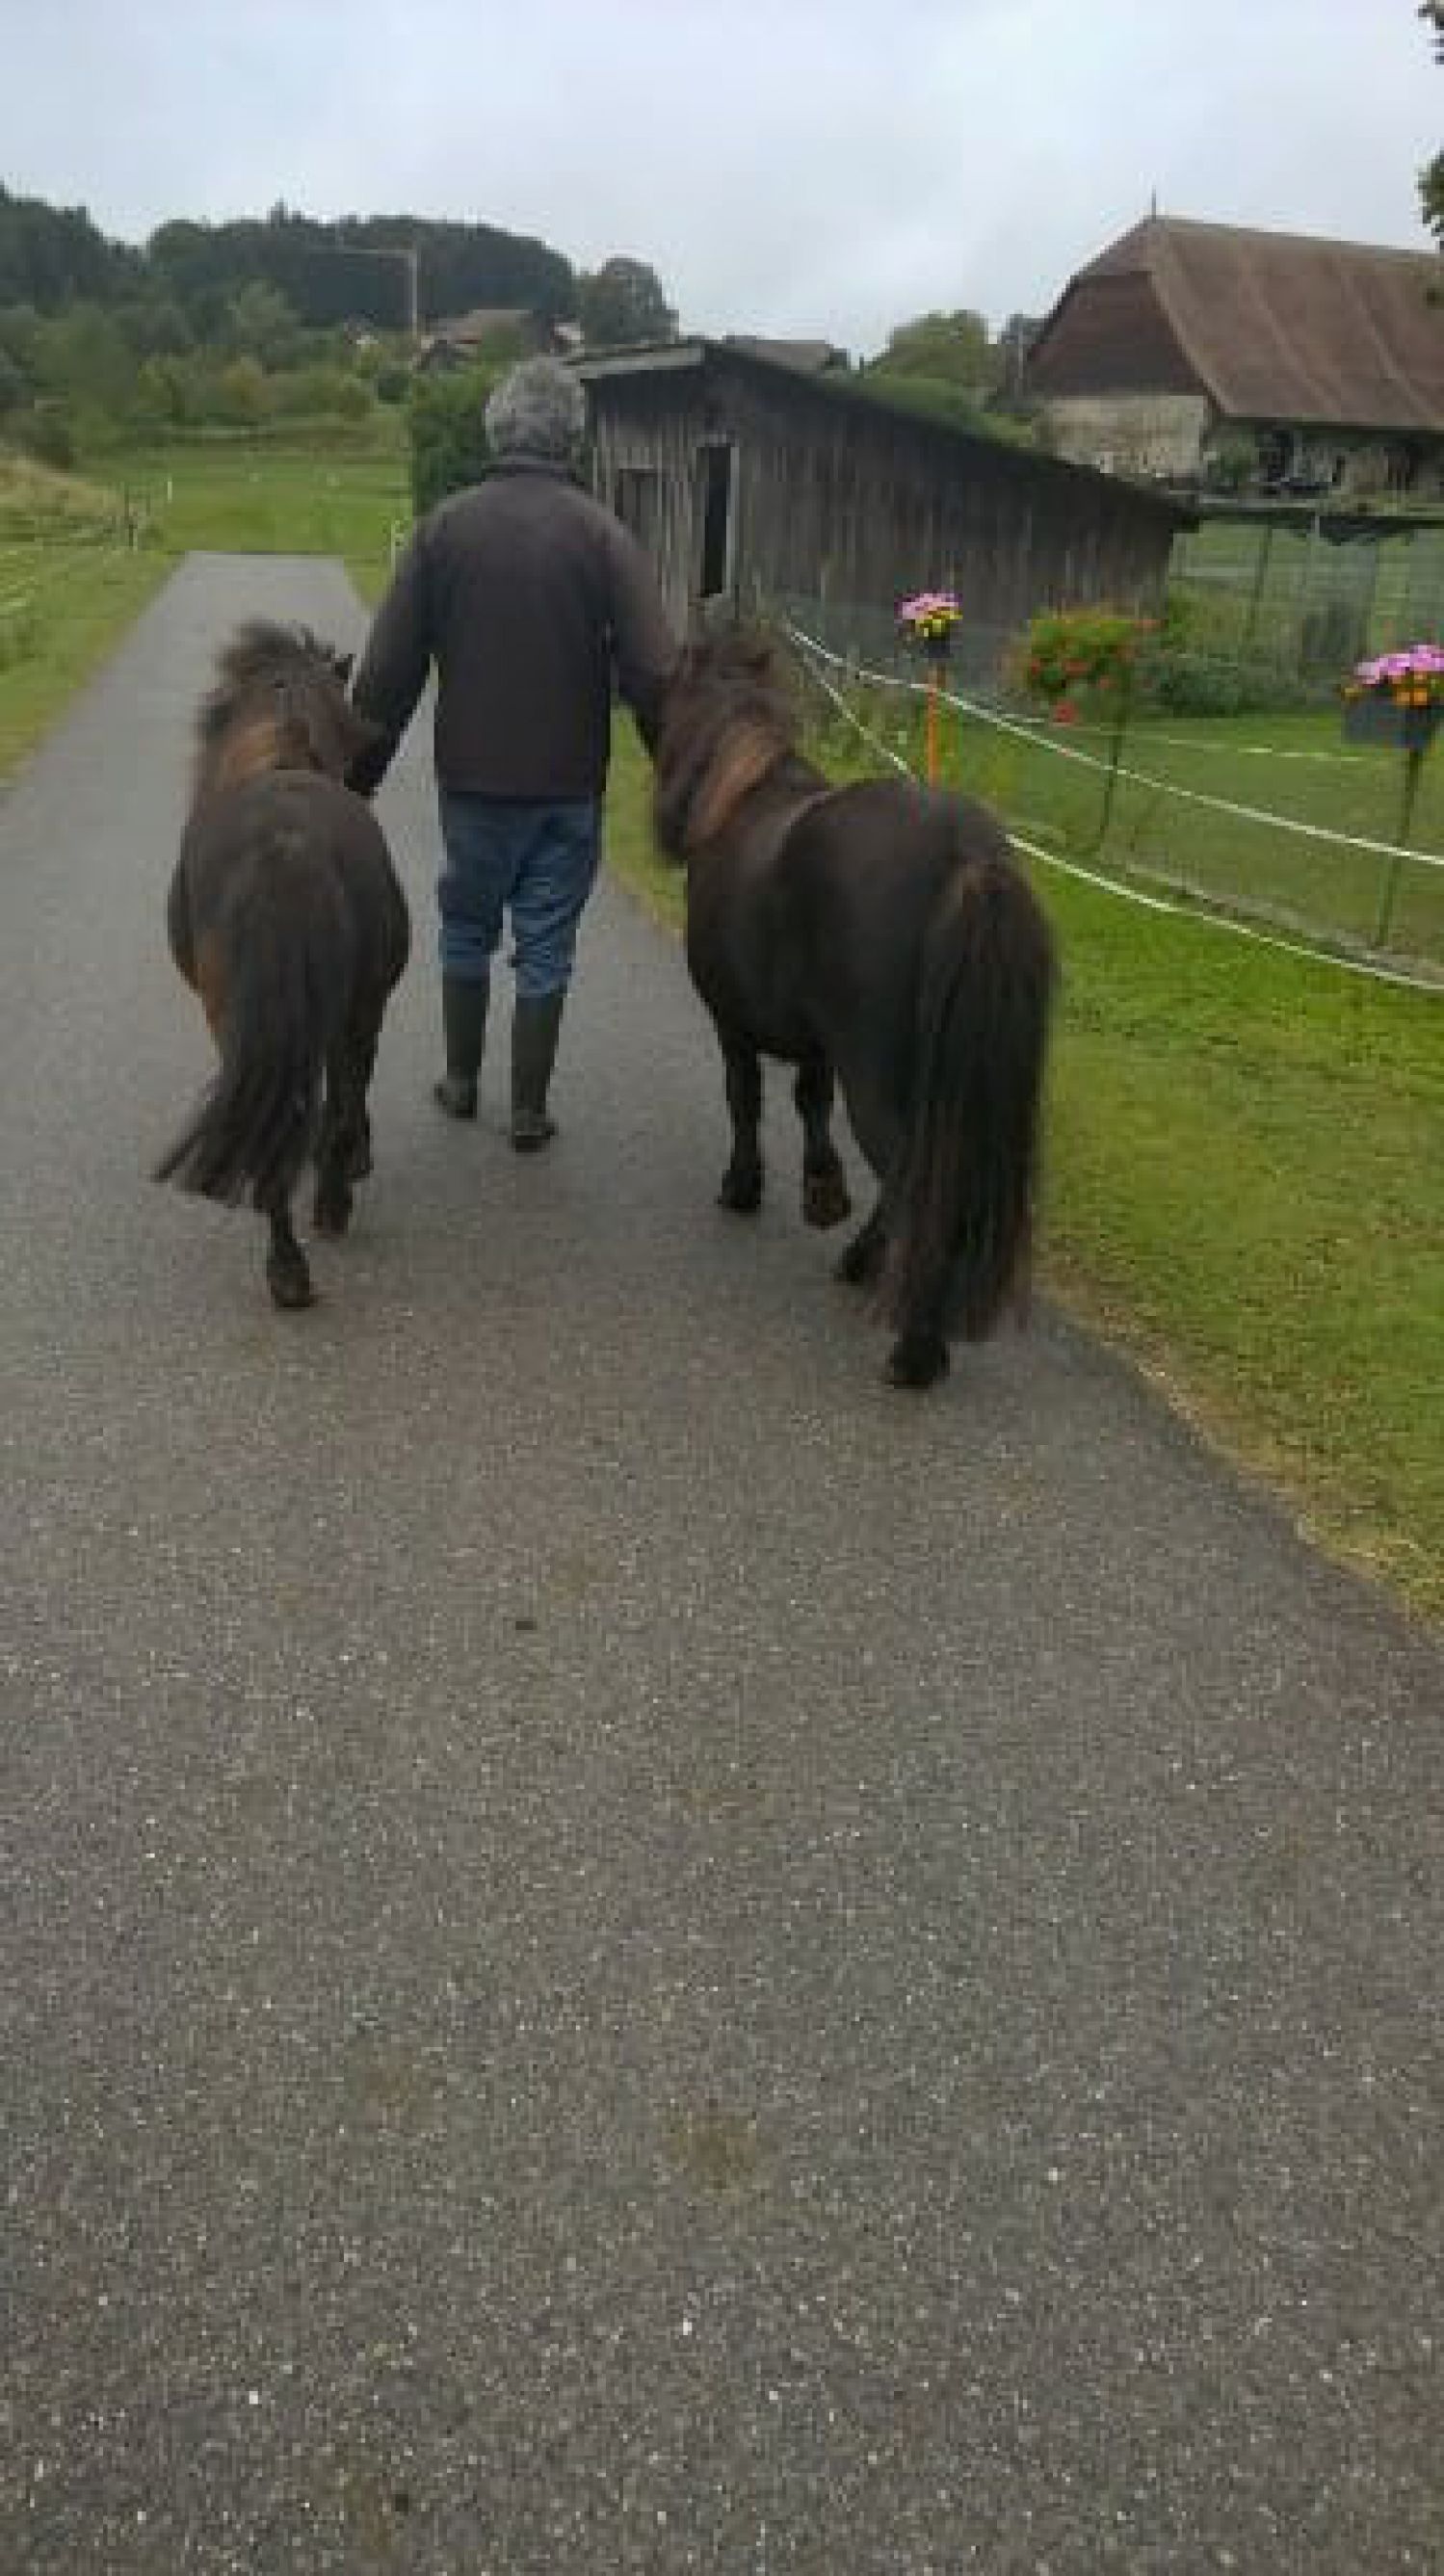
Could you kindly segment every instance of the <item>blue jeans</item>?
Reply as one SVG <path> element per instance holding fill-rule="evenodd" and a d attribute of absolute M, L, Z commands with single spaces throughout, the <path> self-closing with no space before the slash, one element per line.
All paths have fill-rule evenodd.
<path fill-rule="evenodd" d="M 596 800 L 549 802 L 500 799 L 442 788 L 438 791 L 446 862 L 438 882 L 442 973 L 464 981 L 485 983 L 502 934 L 504 912 L 510 911 L 518 998 L 539 999 L 565 990 L 571 978 L 580 917 L 596 878 L 600 854 L 600 806 Z"/>

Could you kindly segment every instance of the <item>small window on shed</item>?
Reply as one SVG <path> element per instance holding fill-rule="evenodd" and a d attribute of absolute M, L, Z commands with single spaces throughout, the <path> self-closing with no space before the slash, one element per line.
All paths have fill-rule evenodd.
<path fill-rule="evenodd" d="M 730 443 L 712 443 L 700 449 L 699 457 L 701 528 L 701 556 L 699 595 L 705 600 L 729 589 L 732 572 L 732 515 L 734 448 Z"/>

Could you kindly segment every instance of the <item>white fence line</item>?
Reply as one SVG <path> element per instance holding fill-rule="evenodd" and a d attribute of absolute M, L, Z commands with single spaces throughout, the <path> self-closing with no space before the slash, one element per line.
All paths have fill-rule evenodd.
<path fill-rule="evenodd" d="M 1098 758 L 1071 745 L 1053 740 L 1033 728 L 944 689 L 937 692 L 943 703 L 1051 755 L 1183 801 L 1229 816 L 1364 854 L 1444 869 L 1444 855 L 1341 832 L 1267 809 L 1249 806 Z M 926 695 L 927 684 L 895 676 L 846 659 L 790 623 L 782 630 L 800 647 L 866 683 Z"/>
<path fill-rule="evenodd" d="M 1305 943 L 1289 941 L 1214 911 L 1202 910 L 1132 887 L 1066 858 L 1008 826 L 1012 842 L 1035 860 L 1131 904 L 1201 927 L 1219 930 L 1248 942 L 1319 965 L 1444 1000 L 1444 984 L 1401 971 L 1349 958 Z M 842 694 L 808 656 L 817 649 L 798 630 L 788 626 L 783 629 L 800 649 L 801 666 L 868 746 L 906 777 L 913 777 L 911 766 L 859 718 Z M 922 684 L 904 681 L 892 685 L 916 691 Z M 837 666 L 841 657 L 825 652 L 825 658 Z"/>

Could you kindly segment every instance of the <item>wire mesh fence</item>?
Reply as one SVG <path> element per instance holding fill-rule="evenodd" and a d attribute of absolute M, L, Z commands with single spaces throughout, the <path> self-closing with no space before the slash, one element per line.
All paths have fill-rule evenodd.
<path fill-rule="evenodd" d="M 1393 524 L 1382 512 L 1374 524 L 1321 514 L 1291 522 L 1214 519 L 1176 540 L 1170 568 L 1171 596 L 1185 611 L 1199 646 L 1241 658 L 1267 660 L 1299 676 L 1330 682 L 1365 654 L 1396 642 L 1438 635 L 1444 625 L 1444 525 Z"/>

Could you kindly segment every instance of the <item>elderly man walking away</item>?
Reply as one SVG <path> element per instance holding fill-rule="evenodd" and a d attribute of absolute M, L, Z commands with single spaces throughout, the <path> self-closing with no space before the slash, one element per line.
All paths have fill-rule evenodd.
<path fill-rule="evenodd" d="M 597 873 L 614 679 L 650 748 L 676 647 L 647 561 L 626 528 L 572 477 L 585 429 L 585 396 L 578 378 L 555 360 L 540 357 L 517 365 L 491 396 L 484 418 L 495 464 L 482 483 L 443 502 L 419 524 L 378 613 L 351 693 L 358 709 L 383 727 L 383 739 L 351 778 L 364 793 L 378 786 L 415 709 L 433 661 L 439 674 L 434 743 L 445 863 L 438 885 L 446 1071 L 435 1097 L 450 1117 L 474 1119 L 494 957 L 509 913 L 516 975 L 511 1077 L 511 1139 L 520 1152 L 543 1147 L 555 1132 L 546 1104 L 581 915 Z"/>

